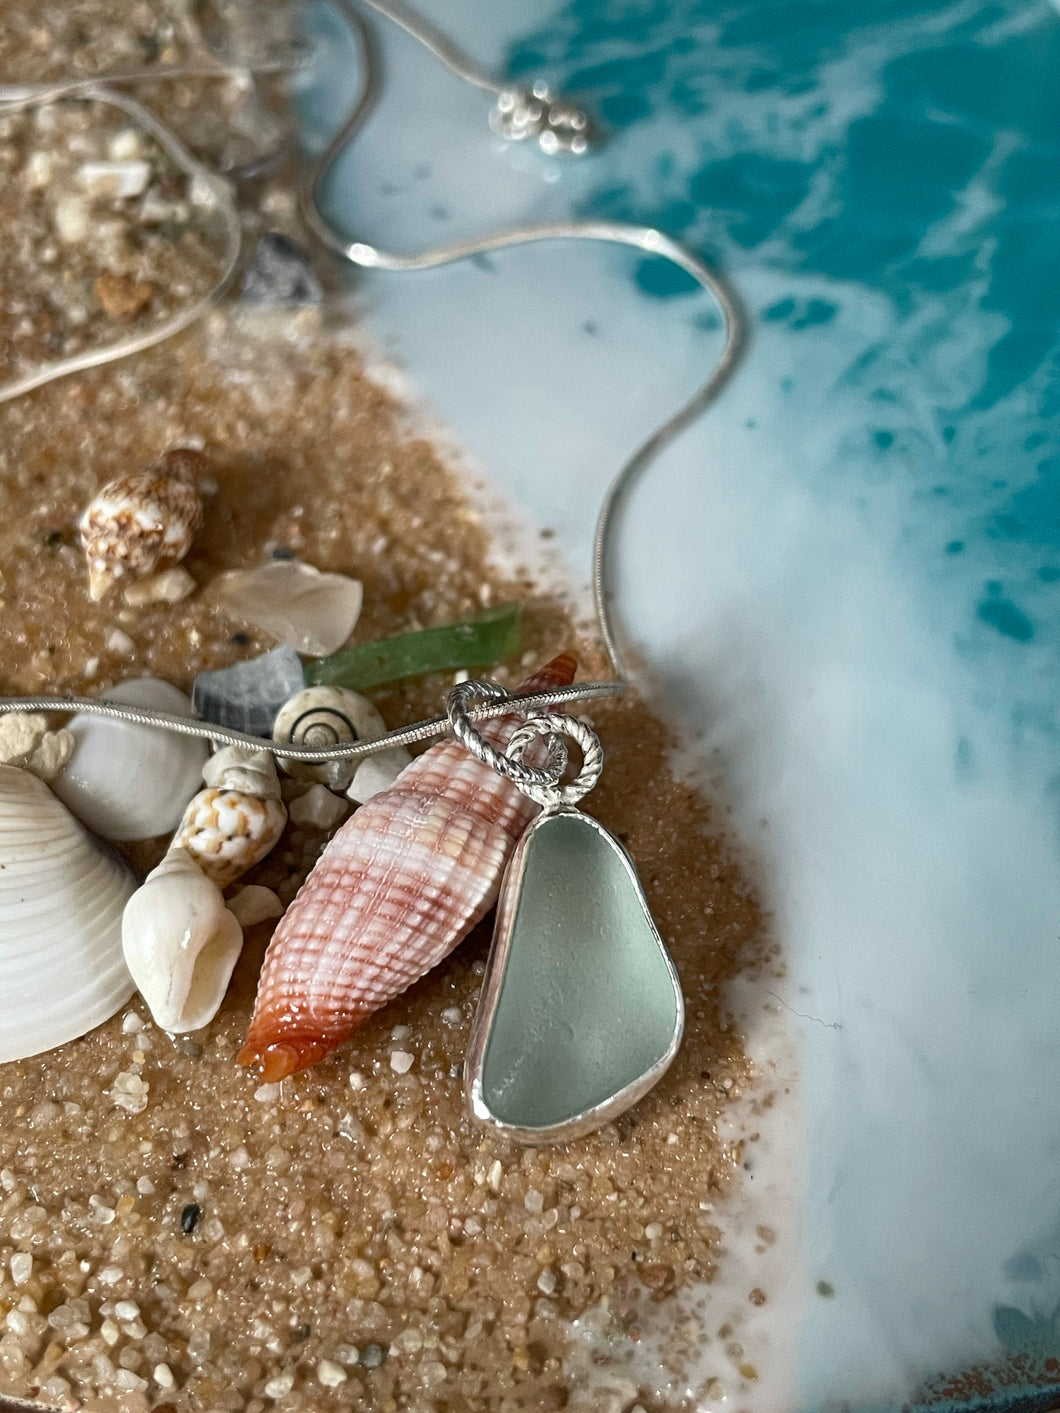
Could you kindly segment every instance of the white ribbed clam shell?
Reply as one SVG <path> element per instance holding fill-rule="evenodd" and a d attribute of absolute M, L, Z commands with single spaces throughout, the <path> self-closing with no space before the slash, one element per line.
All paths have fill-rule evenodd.
<path fill-rule="evenodd" d="M 133 984 L 121 953 L 121 919 L 124 906 L 136 887 L 135 878 L 123 863 L 103 849 L 38 778 L 18 767 L 0 766 L 0 1063 L 40 1053 L 83 1034 L 110 1017 L 132 994 Z"/>
<path fill-rule="evenodd" d="M 127 903 L 122 924 L 122 939 L 126 963 L 157 1024 L 165 1030 L 181 1032 L 200 1028 L 212 1020 L 223 998 L 244 941 L 240 922 L 226 907 L 219 887 L 209 879 L 181 847 L 173 847 Z"/>
<path fill-rule="evenodd" d="M 207 742 L 168 731 L 79 712 L 67 725 L 76 742 L 73 757 L 53 783 L 54 792 L 87 827 L 103 838 L 124 841 L 150 838 L 173 831 L 200 782 L 202 769 L 210 754 Z M 105 693 L 103 699 L 191 717 L 191 701 L 172 684 L 152 677 L 125 681 Z"/>

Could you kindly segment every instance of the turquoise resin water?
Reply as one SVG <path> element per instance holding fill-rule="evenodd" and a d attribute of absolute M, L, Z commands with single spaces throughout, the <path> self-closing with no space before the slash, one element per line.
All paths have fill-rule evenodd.
<path fill-rule="evenodd" d="M 799 1035 L 806 1139 L 797 1357 L 789 1408 L 897 1409 L 940 1376 L 1007 1357 L 1015 1391 L 1060 1355 L 1060 1105 L 1060 888 L 1057 871 L 1057 602 L 1060 558 L 1057 219 L 1060 214 L 1060 19 L 1045 3 L 838 4 L 573 3 L 538 7 L 437 2 L 429 11 L 481 59 L 577 89 L 612 129 L 601 156 L 559 168 L 487 135 L 482 98 L 461 88 L 402 36 L 386 36 L 387 92 L 367 132 L 337 173 L 333 203 L 356 232 L 406 250 L 517 220 L 580 212 L 653 220 L 720 260 L 743 296 L 755 333 L 745 364 L 718 407 L 650 472 L 622 528 L 620 610 L 671 706 L 723 767 L 790 965 L 780 996 Z M 598 497 L 619 460 L 710 364 L 718 343 L 710 309 L 657 265 L 612 252 L 548 247 L 418 277 L 359 277 L 354 296 L 379 344 L 392 350 L 470 448 L 540 524 L 554 527 L 570 564 L 583 576 Z M 349 83 L 336 47 L 332 94 Z"/>

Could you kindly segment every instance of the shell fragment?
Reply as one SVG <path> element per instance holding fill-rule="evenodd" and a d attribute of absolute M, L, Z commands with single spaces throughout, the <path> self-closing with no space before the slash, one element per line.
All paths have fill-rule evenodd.
<path fill-rule="evenodd" d="M 309 565 L 291 560 L 272 560 L 255 568 L 224 573 L 214 582 L 214 592 L 219 606 L 235 617 L 252 624 L 308 656 L 328 656 L 347 642 L 360 615 L 364 592 L 358 580 L 337 573 L 323 573 Z"/>

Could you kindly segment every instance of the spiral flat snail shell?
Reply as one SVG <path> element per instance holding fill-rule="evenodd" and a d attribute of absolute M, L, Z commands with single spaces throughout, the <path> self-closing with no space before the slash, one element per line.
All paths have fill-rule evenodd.
<path fill-rule="evenodd" d="M 137 882 L 125 864 L 98 844 L 45 785 L 27 769 L 0 765 L 0 1063 L 49 1050 L 91 1030 L 118 1010 L 131 994 L 134 986 L 122 958 L 121 913 Z"/>
<path fill-rule="evenodd" d="M 276 716 L 272 733 L 274 741 L 317 747 L 326 747 L 373 739 L 386 734 L 387 728 L 385 721 L 373 704 L 361 694 L 346 688 L 330 686 L 317 686 L 298 691 L 286 701 Z M 294 761 L 281 757 L 280 764 L 287 774 L 295 778 L 319 781 L 336 790 L 346 790 L 365 761 L 337 760 L 320 763 Z M 403 748 L 396 748 L 404 753 L 402 767 L 412 759 Z"/>
<path fill-rule="evenodd" d="M 208 878 L 182 847 L 174 846 L 126 904 L 121 925 L 121 939 L 126 964 L 157 1025 L 171 1032 L 199 1029 L 213 1019 L 224 995 L 243 944 L 243 931 L 235 915 L 227 909 L 219 886 Z"/>
<path fill-rule="evenodd" d="M 178 825 L 185 807 L 199 785 L 210 748 L 203 740 L 87 713 L 77 713 L 67 725 L 75 746 L 72 757 L 53 782 L 54 792 L 87 827 L 106 840 L 125 841 L 146 839 L 171 832 Z M 159 679 L 143 678 L 123 682 L 104 694 L 104 700 L 162 710 L 177 715 L 192 716 L 190 700 L 174 686 Z"/>
<path fill-rule="evenodd" d="M 202 507 L 195 477 L 206 464 L 202 454 L 187 447 L 169 451 L 151 467 L 115 478 L 100 489 L 85 510 L 80 523 L 81 539 L 88 563 L 90 598 L 99 602 L 119 580 L 145 578 L 163 565 L 177 562 L 185 556 L 202 521 Z"/>
<path fill-rule="evenodd" d="M 268 752 L 231 745 L 217 752 L 205 764 L 202 774 L 207 787 L 189 802 L 172 842 L 183 849 L 218 887 L 225 887 L 267 855 L 282 834 L 287 818 L 272 757 Z"/>

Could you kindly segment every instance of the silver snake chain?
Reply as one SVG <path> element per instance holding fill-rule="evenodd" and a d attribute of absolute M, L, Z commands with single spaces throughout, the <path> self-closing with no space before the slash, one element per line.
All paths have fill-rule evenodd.
<path fill-rule="evenodd" d="M 369 27 L 352 0 L 329 0 L 348 21 L 361 53 L 361 87 L 347 119 L 304 174 L 299 195 L 303 218 L 311 231 L 327 249 L 360 267 L 399 272 L 431 269 L 501 249 L 546 241 L 575 240 L 619 244 L 668 260 L 687 274 L 716 301 L 723 322 L 723 346 L 709 377 L 623 464 L 607 488 L 597 517 L 592 552 L 592 592 L 599 633 L 615 678 L 522 695 L 461 694 L 457 710 L 394 730 L 373 740 L 314 747 L 270 741 L 197 719 L 90 698 L 63 696 L 0 697 L 0 711 L 82 711 L 222 743 L 243 745 L 304 762 L 361 758 L 395 746 L 405 746 L 444 735 L 457 725 L 462 739 L 476 736 L 463 723 L 489 718 L 516 707 L 530 714 L 572 702 L 621 694 L 628 685 L 628 667 L 615 629 L 608 569 L 617 511 L 636 478 L 670 441 L 713 402 L 732 371 L 744 343 L 745 323 L 736 299 L 723 281 L 687 248 L 655 227 L 608 221 L 564 221 L 511 227 L 483 237 L 402 255 L 345 236 L 333 227 L 321 209 L 320 190 L 335 160 L 360 129 L 377 96 L 380 68 Z M 597 135 L 586 113 L 539 82 L 525 88 L 501 83 L 482 70 L 447 37 L 397 0 L 360 0 L 413 37 L 460 80 L 494 97 L 490 127 L 506 140 L 534 140 L 545 154 L 577 156 L 590 150 Z M 0 87 L 0 113 L 73 95 L 115 103 L 165 140 L 166 148 L 187 171 L 209 177 L 228 237 L 239 227 L 230 187 L 189 155 L 153 113 L 112 90 L 114 82 L 142 83 L 175 75 L 172 70 L 161 73 L 143 71 L 63 84 Z M 247 77 L 247 69 L 221 64 L 182 71 L 204 77 Z M 235 270 L 238 245 L 226 261 L 225 274 L 195 312 L 223 291 Z M 81 368 L 138 350 L 128 347 L 102 351 L 77 363 Z M 147 337 L 150 343 L 179 330 L 175 325 Z M 0 390 L 0 401 L 28 387 Z M 194 315 L 184 315 L 178 327 L 184 328 Z M 75 369 L 54 368 L 51 377 Z M 557 772 L 550 767 L 548 777 L 554 784 Z M 281 67 L 261 65 L 255 73 Z"/>

